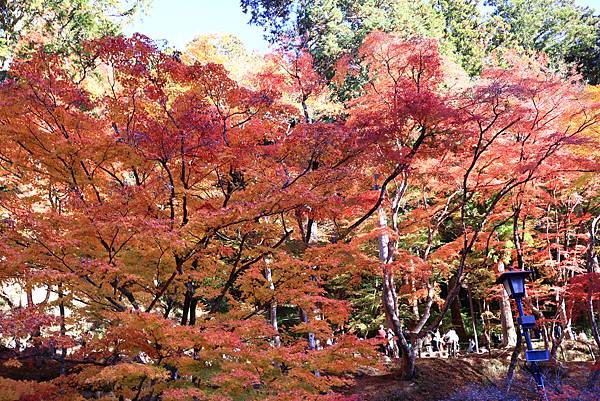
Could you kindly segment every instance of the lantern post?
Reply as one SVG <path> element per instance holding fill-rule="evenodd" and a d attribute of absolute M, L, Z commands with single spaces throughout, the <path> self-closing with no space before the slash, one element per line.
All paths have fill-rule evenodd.
<path fill-rule="evenodd" d="M 530 335 L 529 330 L 534 328 L 536 324 L 535 316 L 525 315 L 522 303 L 522 299 L 525 295 L 525 278 L 532 272 L 524 270 L 514 270 L 502 273 L 496 280 L 496 284 L 502 284 L 509 297 L 515 299 L 519 315 L 517 320 L 521 330 L 522 334 L 525 339 L 527 347 L 526 356 L 526 360 L 530 365 L 530 369 L 538 386 L 543 388 L 544 384 L 538 363 L 550 360 L 550 355 L 549 351 L 545 349 L 541 350 L 534 350 Z"/>

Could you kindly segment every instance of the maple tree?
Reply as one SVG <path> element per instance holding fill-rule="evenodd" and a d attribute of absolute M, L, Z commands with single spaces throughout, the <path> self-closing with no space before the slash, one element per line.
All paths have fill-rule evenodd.
<path fill-rule="evenodd" d="M 568 144 L 577 142 L 582 134 L 596 123 L 596 116 L 588 110 L 580 87 L 568 84 L 532 65 L 524 66 L 515 60 L 511 69 L 487 69 L 477 84 L 460 88 L 460 76 L 451 77 L 451 66 L 445 66 L 431 41 L 404 42 L 390 35 L 375 32 L 365 39 L 362 50 L 373 77 L 364 95 L 353 102 L 350 109 L 354 119 L 378 141 L 376 155 L 390 164 L 379 164 L 383 178 L 376 203 L 350 229 L 374 213 L 379 213 L 380 246 L 379 255 L 382 264 L 384 311 L 404 349 L 405 374 L 410 377 L 415 373 L 414 363 L 421 339 L 428 331 L 438 326 L 458 295 L 463 280 L 489 221 L 496 219 L 504 205 L 527 185 L 542 185 L 556 166 L 557 161 L 565 158 L 564 149 Z M 406 335 L 399 317 L 398 296 L 395 277 L 400 272 L 415 311 Z M 441 300 L 436 294 L 435 278 L 439 273 L 449 279 L 446 300 Z M 411 175 L 422 184 L 416 200 L 406 199 Z M 420 230 L 426 233 L 425 242 L 417 247 L 406 234 Z M 440 245 L 439 238 L 442 226 L 455 228 L 450 241 Z M 404 221 L 401 217 L 404 202 L 411 204 L 411 217 Z M 437 298 L 439 305 L 439 314 L 431 317 L 431 309 Z M 388 228 L 387 218 L 391 216 L 392 226 Z M 404 238 L 408 249 L 401 247 Z"/>
<path fill-rule="evenodd" d="M 3 87 L 3 121 L 8 128 L 3 135 L 9 145 L 3 152 L 3 208 L 5 212 L 3 269 L 7 279 L 20 281 L 30 289 L 38 285 L 48 286 L 59 296 L 43 305 L 28 305 L 44 316 L 60 305 L 60 338 L 71 337 L 55 346 L 73 349 L 81 361 L 96 361 L 84 371 L 100 381 L 83 380 L 79 385 L 112 385 L 127 397 L 156 391 L 165 380 L 166 364 L 188 376 L 185 365 L 196 364 L 216 395 L 248 391 L 293 399 L 300 393 L 323 390 L 337 383 L 335 375 L 355 366 L 354 362 L 371 353 L 344 336 L 328 350 L 306 354 L 296 335 L 309 331 L 325 335 L 347 318 L 345 302 L 325 299 L 305 264 L 296 258 L 291 226 L 308 202 L 325 203 L 334 186 L 325 186 L 335 179 L 335 154 L 323 159 L 319 172 L 303 183 L 304 162 L 336 148 L 343 136 L 327 144 L 324 137 L 305 140 L 313 131 L 299 125 L 291 129 L 290 122 L 298 111 L 276 101 L 280 95 L 274 90 L 251 90 L 230 79 L 221 64 L 184 64 L 174 57 L 161 53 L 148 39 L 138 36 L 131 39 L 110 38 L 90 43 L 88 51 L 94 55 L 99 73 L 75 82 L 60 58 L 40 51 L 33 60 L 17 64 Z M 262 316 L 264 305 L 276 300 L 310 310 L 320 309 L 323 319 L 293 325 L 277 350 L 268 345 L 277 334 Z M 152 371 L 133 362 L 142 351 L 154 362 Z M 148 332 L 153 318 L 167 333 Z M 43 330 L 41 320 L 38 338 L 53 337 L 58 333 Z M 259 364 L 271 374 L 279 371 L 280 380 L 260 374 Z M 192 341 L 189 326 L 194 326 L 194 333 L 207 332 L 206 343 L 196 334 Z M 86 92 L 86 85 L 104 89 L 102 93 Z M 271 284 L 262 272 L 271 269 Z M 113 382 L 123 374 L 127 382 Z M 88 339 L 82 332 L 98 333 Z M 194 349 L 193 359 L 183 353 Z M 314 369 L 323 373 L 318 377 L 311 374 Z M 268 287 L 275 282 L 276 294 Z M 202 317 L 196 313 L 201 304 Z"/>
<path fill-rule="evenodd" d="M 38 389 L 45 399 L 65 399 L 93 391 L 123 399 L 343 399 L 331 389 L 349 384 L 348 375 L 362 365 L 376 363 L 376 341 L 360 341 L 347 327 L 355 306 L 335 286 L 353 286 L 368 276 L 382 277 L 381 309 L 403 348 L 404 376 L 414 377 L 418 349 L 426 332 L 439 326 L 458 301 L 462 285 L 476 273 L 491 278 L 498 256 L 516 264 L 537 263 L 540 277 L 567 287 L 595 307 L 594 267 L 586 276 L 550 252 L 549 263 L 540 262 L 541 251 L 526 243 L 526 231 L 549 249 L 576 247 L 572 242 L 560 242 L 561 221 L 583 228 L 591 216 L 565 213 L 569 185 L 579 178 L 587 159 L 576 151 L 597 122 L 596 107 L 583 88 L 545 71 L 543 64 L 528 64 L 515 57 L 510 67 L 485 69 L 480 80 L 470 81 L 459 68 L 441 56 L 435 39 L 405 39 L 375 31 L 361 44 L 359 61 L 351 56 L 338 62 L 338 79 L 366 70 L 369 78 L 361 95 L 343 105 L 332 102 L 331 89 L 315 69 L 312 55 L 297 49 L 268 55 L 255 70 L 234 78 L 218 60 L 217 46 L 198 38 L 183 57 L 163 52 L 146 36 L 110 37 L 85 43 L 86 71 L 68 60 L 40 49 L 30 59 L 15 62 L 6 81 L 1 84 L 0 117 L 4 147 L 0 151 L 1 210 L 0 282 L 22 288 L 26 301 L 15 302 L 5 295 L 8 306 L 0 316 L 0 326 L 11 356 L 6 363 L 16 366 L 37 358 L 58 363 L 61 375 Z M 536 231 L 533 221 L 545 217 L 551 225 L 553 212 L 562 214 L 553 237 Z M 14 386 L 16 400 L 29 391 L 13 381 L 0 381 L 0 386 Z M 595 230 L 592 226 L 587 261 L 594 261 Z M 38 350 L 31 357 L 22 354 L 23 349 Z M 409 306 L 409 316 L 401 315 L 402 304 Z M 552 192 L 558 194 L 546 210 Z M 556 182 L 556 169 L 565 170 Z M 540 281 L 539 292 L 549 293 Z"/>

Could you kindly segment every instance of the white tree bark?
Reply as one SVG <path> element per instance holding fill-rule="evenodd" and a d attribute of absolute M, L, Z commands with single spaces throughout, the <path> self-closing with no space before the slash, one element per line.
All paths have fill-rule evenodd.
<path fill-rule="evenodd" d="M 514 324 L 512 311 L 509 297 L 503 289 L 500 308 L 500 312 L 502 331 L 502 340 L 501 347 L 514 347 L 517 342 L 517 335 Z M 501 274 L 505 269 L 504 264 L 501 260 L 498 264 L 498 270 Z"/>

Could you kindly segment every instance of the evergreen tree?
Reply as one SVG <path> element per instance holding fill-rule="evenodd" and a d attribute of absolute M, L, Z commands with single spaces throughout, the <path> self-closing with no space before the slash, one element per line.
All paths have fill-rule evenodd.
<path fill-rule="evenodd" d="M 432 4 L 434 8 L 443 18 L 445 22 L 444 29 L 444 40 L 448 42 L 451 49 L 457 60 L 468 73 L 475 75 L 481 71 L 485 50 L 486 33 L 485 28 L 482 23 L 482 17 L 479 6 L 479 0 L 434 0 Z"/>
<path fill-rule="evenodd" d="M 27 45 L 21 41 L 29 35 L 43 37 L 47 46 L 48 50 L 72 54 L 80 52 L 83 41 L 90 39 L 118 33 L 122 24 L 126 22 L 149 2 L 145 0 L 0 0 L 0 69 L 6 69 L 17 49 L 22 49 Z"/>
<path fill-rule="evenodd" d="M 488 47 L 488 52 L 495 50 L 502 52 L 508 49 L 517 49 L 532 55 L 541 52 L 547 54 L 553 68 L 576 67 L 590 83 L 597 83 L 599 73 L 598 56 L 598 44 L 600 36 L 600 31 L 599 27 L 600 17 L 589 8 L 576 5 L 574 0 L 487 0 L 486 5 L 494 8 L 487 23 L 490 33 L 490 41 Z"/>
<path fill-rule="evenodd" d="M 330 78 L 333 76 L 334 65 L 341 55 L 348 53 L 355 53 L 367 34 L 375 30 L 394 32 L 403 37 L 422 36 L 441 38 L 444 30 L 442 18 L 427 1 L 417 0 L 392 0 L 388 1 L 364 0 L 353 1 L 347 0 L 319 0 L 313 1 L 299 0 L 241 0 L 243 11 L 251 15 L 251 23 L 264 27 L 267 39 L 286 47 L 293 45 L 307 48 L 315 58 L 316 69 Z M 294 42 L 290 38 L 297 38 L 298 42 Z"/>

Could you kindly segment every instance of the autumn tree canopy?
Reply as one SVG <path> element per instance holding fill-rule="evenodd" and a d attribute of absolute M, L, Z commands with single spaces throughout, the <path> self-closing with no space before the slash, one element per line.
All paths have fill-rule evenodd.
<path fill-rule="evenodd" d="M 30 58 L 14 62 L 6 80 L 0 84 L 0 122 L 3 147 L 0 151 L 0 282 L 20 289 L 25 297 L 16 300 L 2 290 L 5 307 L 0 316 L 6 362 L 17 368 L 32 362 L 21 351 L 35 348 L 32 358 L 58 364 L 61 375 L 51 381 L 26 387 L 2 378 L 14 395 L 68 400 L 97 391 L 122 399 L 279 399 L 345 399 L 336 393 L 359 367 L 376 363 L 376 341 L 366 340 L 355 318 L 360 313 L 351 290 L 376 277 L 381 280 L 377 302 L 380 317 L 393 329 L 403 349 L 404 377 L 415 376 L 416 351 L 426 333 L 450 318 L 465 286 L 481 300 L 498 298 L 491 287 L 498 260 L 535 269 L 537 303 L 547 299 L 565 322 L 574 317 L 571 305 L 585 298 L 593 315 L 598 299 L 598 271 L 595 238 L 598 211 L 596 181 L 589 173 L 596 170 L 597 103 L 581 83 L 553 74 L 544 63 L 513 57 L 508 65 L 485 69 L 478 80 L 470 80 L 455 63 L 441 55 L 436 39 L 407 39 L 377 31 L 366 36 L 356 56 L 338 59 L 334 79 L 344 80 L 359 72 L 368 78 L 359 95 L 343 104 L 332 102 L 332 87 L 315 69 L 315 57 L 299 49 L 287 49 L 265 57 L 255 70 L 234 76 L 200 49 L 209 42 L 198 40 L 185 57 L 163 52 L 146 36 L 110 37 L 84 43 L 85 67 L 41 48 Z M 476 274 L 489 286 L 479 290 L 468 282 Z M 553 285 L 558 296 L 542 288 Z"/>

